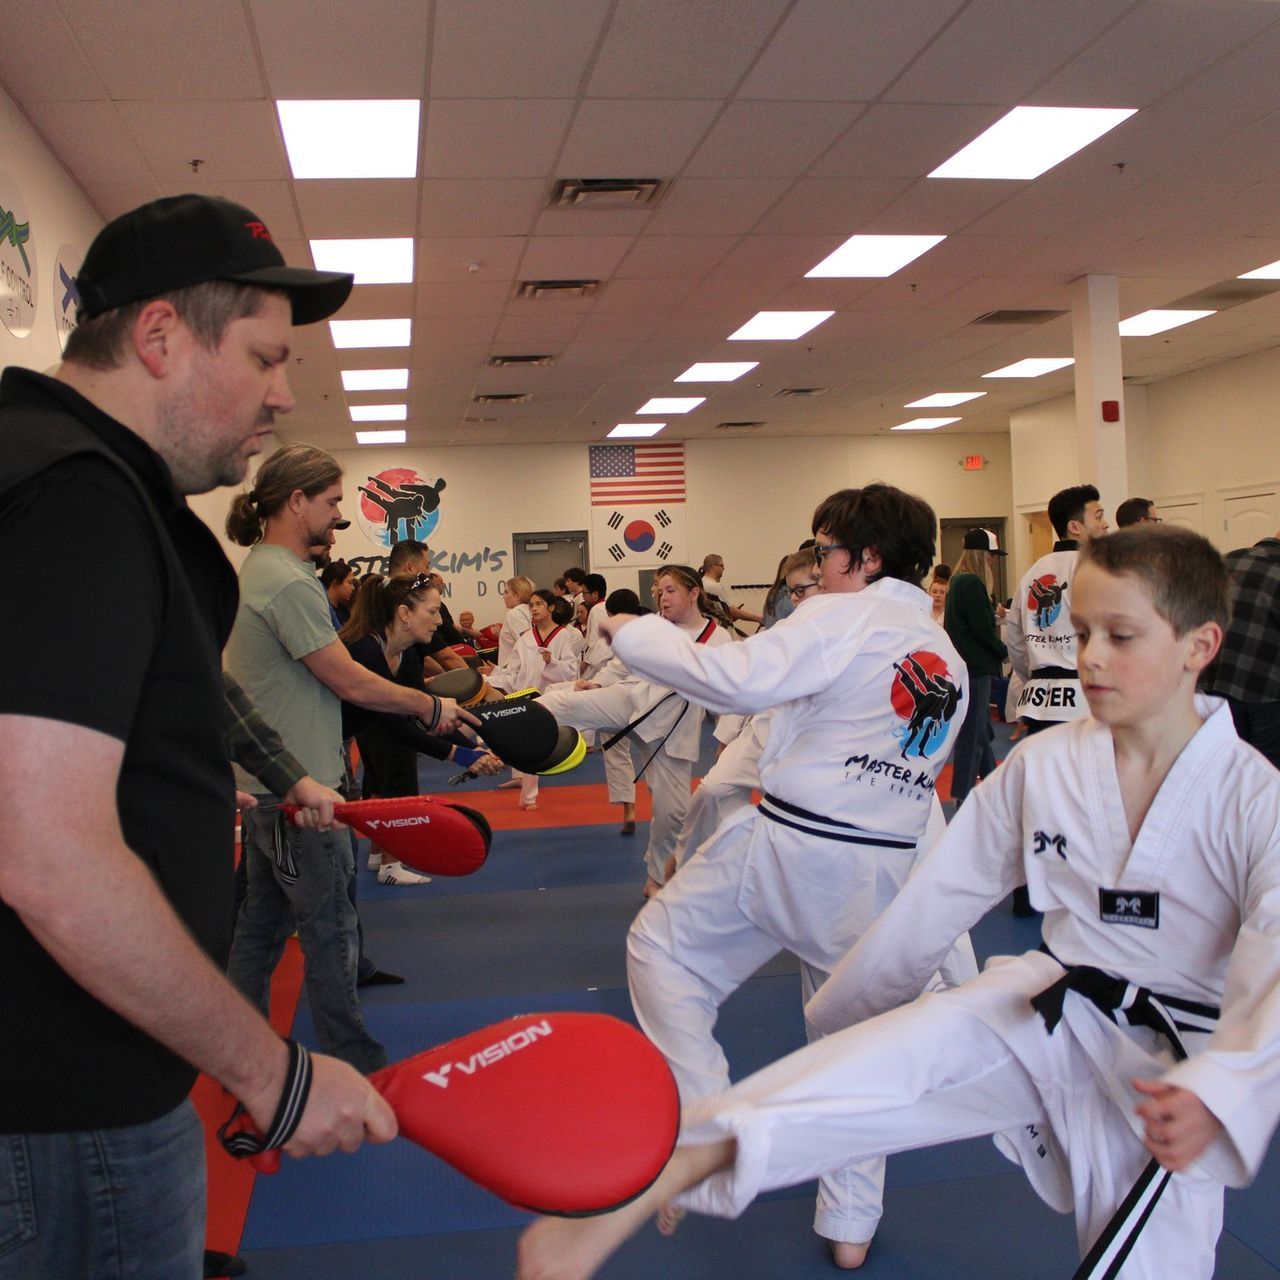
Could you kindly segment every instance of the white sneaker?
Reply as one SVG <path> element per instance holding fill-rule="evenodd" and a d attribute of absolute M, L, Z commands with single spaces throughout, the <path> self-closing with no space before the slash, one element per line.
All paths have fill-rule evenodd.
<path fill-rule="evenodd" d="M 382 865 L 378 871 L 377 878 L 379 884 L 400 886 L 425 884 L 430 882 L 431 877 L 410 870 L 401 863 L 396 862 L 389 864 Z"/>

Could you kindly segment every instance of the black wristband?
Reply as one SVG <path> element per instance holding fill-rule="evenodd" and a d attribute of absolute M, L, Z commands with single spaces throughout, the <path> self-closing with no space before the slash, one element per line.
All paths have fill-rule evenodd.
<path fill-rule="evenodd" d="M 218 1130 L 219 1140 L 229 1153 L 239 1159 L 284 1146 L 291 1139 L 297 1128 L 308 1100 L 312 1079 L 312 1069 L 309 1050 L 294 1041 L 285 1040 L 289 1051 L 289 1062 L 283 1090 L 269 1130 L 262 1136 L 245 1129 L 232 1130 L 235 1123 L 246 1111 L 239 1102 L 231 1117 Z"/>

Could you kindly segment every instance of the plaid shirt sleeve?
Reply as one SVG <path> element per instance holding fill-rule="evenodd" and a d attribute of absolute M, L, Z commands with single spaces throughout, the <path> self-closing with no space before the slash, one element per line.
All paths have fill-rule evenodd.
<path fill-rule="evenodd" d="M 306 775 L 306 770 L 285 748 L 277 733 L 261 717 L 240 685 L 225 671 L 222 675 L 229 757 L 255 777 L 274 795 L 282 796 L 298 781 Z"/>
<path fill-rule="evenodd" d="M 1225 558 L 1232 582 L 1232 618 L 1209 687 L 1210 692 L 1252 702 L 1280 702 L 1280 538 L 1268 538 L 1251 547 L 1229 553 Z"/>

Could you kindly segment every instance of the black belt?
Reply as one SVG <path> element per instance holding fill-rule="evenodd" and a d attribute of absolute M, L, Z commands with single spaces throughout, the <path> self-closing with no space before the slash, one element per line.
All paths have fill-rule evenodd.
<path fill-rule="evenodd" d="M 813 813 L 795 804 L 765 793 L 758 807 L 760 812 L 775 822 L 806 833 L 851 843 L 896 849 L 911 850 L 916 847 L 916 841 L 876 836 L 855 825 Z"/>
<path fill-rule="evenodd" d="M 1055 666 L 1045 666 L 1032 669 L 1027 677 L 1027 683 L 1039 679 L 1079 680 L 1079 670 Z"/>
<path fill-rule="evenodd" d="M 1085 997 L 1117 1024 L 1146 1026 L 1164 1036 L 1179 1062 L 1188 1056 L 1179 1031 L 1211 1032 L 1221 1012 L 1214 1006 L 1160 994 L 1091 966 L 1069 966 L 1063 977 L 1030 1000 L 1033 1007 L 1043 1018 L 1050 1035 L 1060 1020 L 1068 990 Z M 1150 1160 L 1074 1274 L 1073 1280 L 1115 1280 L 1172 1175 L 1154 1159 Z"/>

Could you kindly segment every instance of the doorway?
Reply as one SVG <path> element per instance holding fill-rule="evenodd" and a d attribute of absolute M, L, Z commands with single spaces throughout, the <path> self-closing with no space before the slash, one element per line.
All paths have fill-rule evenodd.
<path fill-rule="evenodd" d="M 561 577 L 565 569 L 572 566 L 587 568 L 587 531 L 555 531 L 551 532 L 519 532 L 512 535 L 514 558 L 513 576 L 527 576 L 540 588 L 549 589 L 556 578 Z"/>

